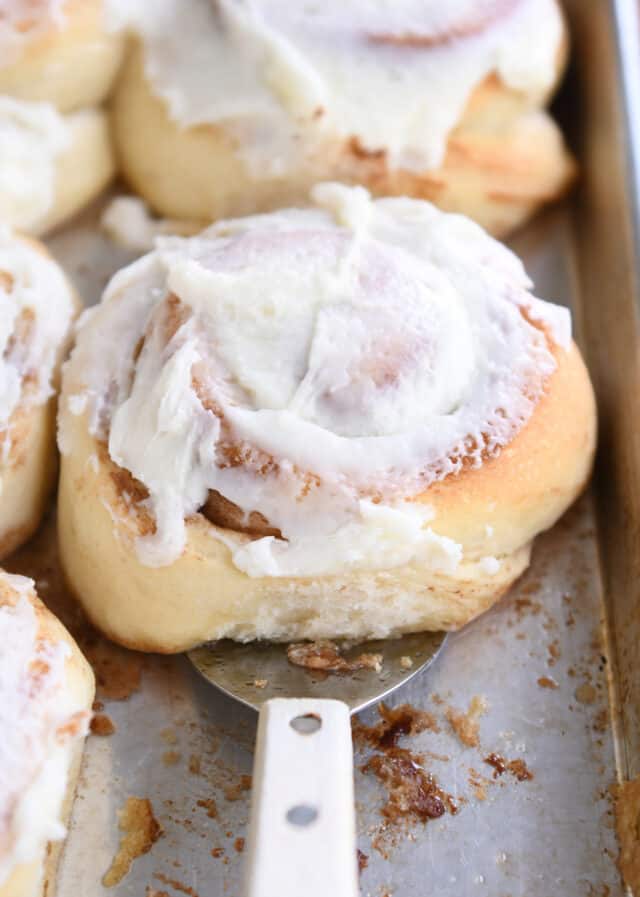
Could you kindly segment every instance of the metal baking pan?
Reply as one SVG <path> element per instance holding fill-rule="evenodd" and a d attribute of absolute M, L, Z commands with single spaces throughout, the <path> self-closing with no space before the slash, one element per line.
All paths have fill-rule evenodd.
<path fill-rule="evenodd" d="M 450 638 L 438 662 L 393 699 L 432 711 L 436 725 L 405 741 L 458 805 L 458 811 L 423 823 L 384 827 L 380 811 L 387 797 L 377 779 L 357 768 L 356 785 L 360 848 L 369 860 L 360 877 L 363 895 L 466 897 L 617 897 L 625 892 L 619 875 L 611 787 L 619 779 L 640 775 L 640 666 L 635 655 L 640 636 L 640 432 L 636 410 L 640 387 L 639 262 L 632 130 L 626 111 L 634 84 L 624 82 L 624 58 L 632 62 L 637 40 L 637 11 L 633 1 L 611 4 L 602 0 L 573 0 L 566 5 L 572 33 L 573 60 L 559 108 L 581 164 L 581 180 L 571 197 L 536 220 L 512 241 L 536 283 L 537 295 L 570 305 L 598 394 L 601 436 L 594 486 L 552 531 L 538 539 L 531 569 L 495 609 Z M 139 658 L 86 638 L 84 644 L 99 661 L 103 711 L 115 726 L 114 734 L 89 738 L 68 840 L 59 873 L 59 897 L 218 895 L 239 897 L 256 718 L 202 682 L 185 658 Z M 108 277 L 128 256 L 108 243 L 88 216 L 50 239 L 51 248 L 67 267 L 88 302 L 96 302 Z M 162 832 L 147 827 L 145 849 L 118 884 L 107 890 L 100 884 L 119 847 L 118 811 L 130 797 L 147 799 Z M 70 613 L 56 567 L 53 520 L 8 566 L 36 576 L 42 594 L 68 621 Z M 465 745 L 450 723 L 451 711 L 465 711 L 474 696 L 484 697 L 488 707 L 479 721 L 479 744 Z M 525 763 L 532 779 L 497 773 L 485 760 L 492 753 Z M 367 748 L 357 751 L 358 768 L 367 758 Z M 366 724 L 377 719 L 373 709 L 362 716 Z"/>

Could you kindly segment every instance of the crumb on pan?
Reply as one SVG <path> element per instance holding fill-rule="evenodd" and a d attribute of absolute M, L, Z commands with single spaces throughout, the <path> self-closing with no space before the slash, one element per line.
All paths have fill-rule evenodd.
<path fill-rule="evenodd" d="M 405 655 L 400 658 L 400 664 L 401 668 L 407 670 L 412 668 L 414 664 L 413 659 L 409 656 Z"/>
<path fill-rule="evenodd" d="M 115 725 L 110 717 L 105 714 L 99 713 L 94 715 L 91 720 L 90 727 L 91 733 L 98 736 L 111 736 L 116 730 Z"/>
<path fill-rule="evenodd" d="M 268 680 L 266 679 L 255 679 L 253 684 L 255 688 L 264 689 L 268 684 Z"/>
<path fill-rule="evenodd" d="M 458 711 L 452 707 L 447 707 L 445 713 L 446 718 L 461 744 L 467 747 L 477 747 L 479 743 L 479 718 L 486 713 L 488 706 L 486 699 L 480 696 L 473 696 L 466 712 Z"/>
<path fill-rule="evenodd" d="M 155 818 L 151 803 L 147 798 L 129 797 L 118 814 L 119 824 L 119 829 L 123 832 L 117 852 L 108 870 L 101 881 L 105 887 L 112 887 L 116 885 L 127 875 L 134 860 L 149 851 L 162 833 L 162 828 Z"/>
<path fill-rule="evenodd" d="M 529 770 L 524 759 L 519 758 L 509 761 L 497 753 L 493 752 L 484 758 L 484 762 L 494 769 L 493 777 L 494 779 L 506 772 L 507 772 L 519 781 L 533 780 L 534 774 Z"/>
<path fill-rule="evenodd" d="M 382 668 L 382 655 L 363 653 L 350 660 L 343 657 L 337 644 L 327 640 L 311 642 L 290 644 L 287 649 L 287 656 L 290 663 L 311 670 L 332 673 L 347 673 L 362 670 L 371 670 L 379 673 Z"/>
<path fill-rule="evenodd" d="M 249 791 L 252 786 L 252 775 L 240 775 L 239 779 L 235 784 L 224 787 L 224 796 L 227 801 L 234 801 L 239 800 L 243 792 Z"/>
<path fill-rule="evenodd" d="M 190 897 L 198 897 L 197 891 L 177 880 L 171 878 L 161 873 L 154 873 L 154 877 L 164 884 L 168 885 L 174 890 L 187 895 Z"/>
<path fill-rule="evenodd" d="M 365 726 L 356 719 L 352 722 L 352 730 L 354 741 L 358 744 L 367 744 L 377 749 L 382 749 L 395 746 L 399 737 L 403 735 L 413 736 L 428 730 L 439 731 L 439 727 L 435 718 L 431 713 L 418 709 L 407 703 L 391 708 L 382 702 L 378 706 L 380 721 L 373 726 Z"/>

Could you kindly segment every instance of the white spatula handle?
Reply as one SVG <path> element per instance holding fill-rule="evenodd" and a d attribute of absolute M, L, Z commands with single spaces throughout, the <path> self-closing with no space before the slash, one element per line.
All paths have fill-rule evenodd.
<path fill-rule="evenodd" d="M 353 758 L 349 710 L 345 703 L 331 700 L 275 699 L 265 703 L 260 711 L 254 769 L 251 819 L 248 843 L 245 895 L 251 897 L 357 897 L 358 893 L 353 777 Z"/>

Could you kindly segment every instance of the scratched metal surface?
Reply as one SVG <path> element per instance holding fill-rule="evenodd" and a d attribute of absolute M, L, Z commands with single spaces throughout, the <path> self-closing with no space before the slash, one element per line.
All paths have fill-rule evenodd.
<path fill-rule="evenodd" d="M 367 753 L 356 753 L 356 787 L 360 849 L 369 857 L 361 878 L 363 895 L 406 897 L 482 895 L 489 897 L 619 897 L 623 892 L 615 864 L 616 848 L 609 788 L 616 780 L 616 747 L 610 723 L 607 659 L 603 633 L 604 605 L 592 500 L 587 494 L 554 530 L 537 540 L 531 570 L 496 608 L 451 638 L 436 664 L 397 693 L 390 703 L 409 702 L 434 713 L 439 728 L 404 741 L 459 804 L 459 812 L 422 825 L 382 832 L 380 811 L 386 797 L 379 783 L 359 769 Z M 240 776 L 250 774 L 256 717 L 206 685 L 184 658 L 148 658 L 140 689 L 124 701 L 105 701 L 105 711 L 117 726 L 113 736 L 89 738 L 59 879 L 59 897 L 112 895 L 118 897 L 153 897 L 155 891 L 176 895 L 241 897 L 242 845 L 249 809 L 249 795 Z M 575 273 L 580 267 L 572 226 L 573 200 L 539 218 L 513 241 L 535 282 L 537 294 L 572 306 L 579 322 L 584 316 Z M 89 217 L 51 239 L 50 246 L 72 274 L 88 304 L 97 301 L 108 275 L 131 256 L 105 241 Z M 116 814 L 130 796 L 149 798 L 164 833 L 115 888 L 105 890 L 100 884 L 120 841 Z M 447 706 L 463 711 L 476 694 L 485 698 L 489 707 L 480 721 L 479 746 L 464 747 L 446 720 Z M 524 760 L 534 779 L 520 782 L 506 774 L 496 779 L 483 759 L 492 752 Z M 361 719 L 373 723 L 376 711 L 367 711 Z M 209 816 L 210 800 L 216 801 L 217 817 Z"/>

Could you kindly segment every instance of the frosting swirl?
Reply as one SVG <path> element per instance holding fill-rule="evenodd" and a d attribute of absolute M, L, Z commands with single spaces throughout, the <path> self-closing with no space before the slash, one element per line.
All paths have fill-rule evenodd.
<path fill-rule="evenodd" d="M 0 886 L 16 865 L 33 861 L 48 841 L 63 838 L 66 830 L 58 819 L 67 781 L 71 741 L 86 734 L 89 714 L 74 704 L 65 691 L 65 662 L 71 650 L 66 643 L 51 641 L 40 636 L 38 617 L 33 604 L 35 584 L 29 579 L 2 573 L 0 577 L 0 637 L 2 648 L 0 655 L 0 828 Z"/>
<path fill-rule="evenodd" d="M 190 0 L 187 11 L 183 0 L 160 0 L 152 5 L 142 0 L 108 0 L 109 18 L 112 28 L 127 27 L 141 37 L 145 47 L 145 72 L 157 94 L 165 100 L 172 118 L 184 126 L 216 122 L 228 129 L 247 165 L 259 175 L 284 173 L 288 167 L 337 137 L 354 141 L 367 152 L 386 152 L 391 165 L 415 171 L 435 169 L 442 162 L 449 133 L 460 120 L 473 91 L 488 76 L 496 72 L 505 85 L 522 95 L 525 106 L 541 105 L 555 80 L 564 27 L 556 0 L 405 0 L 393 3 L 370 0 L 292 4 L 286 0 Z"/>
<path fill-rule="evenodd" d="M 52 379 L 60 349 L 69 332 L 74 311 L 74 299 L 68 283 L 62 271 L 55 262 L 26 241 L 18 238 L 8 228 L 0 226 L 0 449 L 6 456 L 11 446 L 12 416 L 21 404 L 27 407 L 42 403 L 53 394 Z"/>
<path fill-rule="evenodd" d="M 371 200 L 365 190 L 326 183 L 313 190 L 314 208 L 279 212 L 215 224 L 196 238 L 160 238 L 156 250 L 114 277 L 99 308 L 87 316 L 65 376 L 61 450 L 74 450 L 66 426 L 70 415 L 87 412 L 90 430 L 107 443 L 111 459 L 131 473 L 148 492 L 144 503 L 155 522 L 154 531 L 138 539 L 139 558 L 146 564 L 170 564 L 184 548 L 186 518 L 202 509 L 212 492 L 268 523 L 269 534 L 249 541 L 227 529 L 216 532 L 233 547 L 235 563 L 251 575 L 310 575 L 358 565 L 393 566 L 424 552 L 444 570 L 460 562 L 460 547 L 439 536 L 429 508 L 413 499 L 430 484 L 498 453 L 528 420 L 556 365 L 553 353 L 570 345 L 569 312 L 532 297 L 528 278 L 516 257 L 467 219 L 442 213 L 426 202 L 404 199 Z"/>

